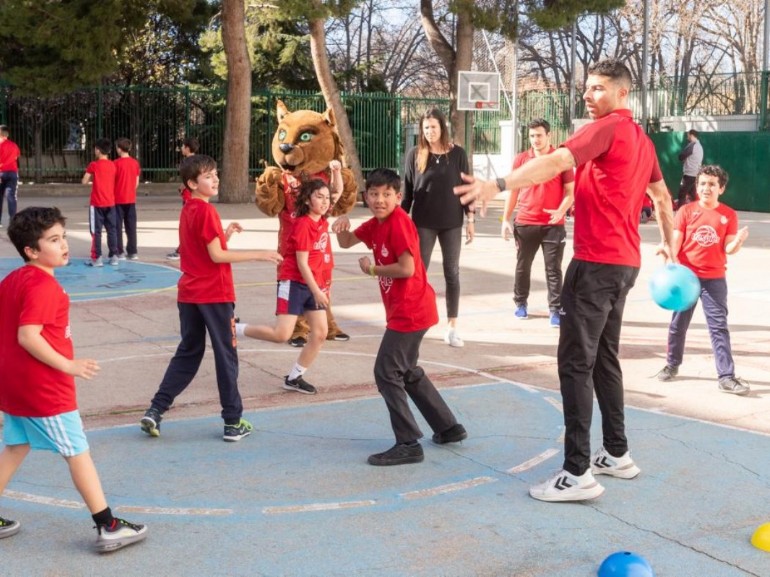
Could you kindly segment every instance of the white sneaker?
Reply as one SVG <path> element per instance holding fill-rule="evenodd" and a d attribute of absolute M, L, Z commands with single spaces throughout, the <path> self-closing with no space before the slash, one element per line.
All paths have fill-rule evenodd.
<path fill-rule="evenodd" d="M 622 457 L 614 457 L 602 446 L 591 458 L 591 469 L 594 474 L 603 474 L 624 479 L 631 479 L 637 476 L 641 471 L 631 458 L 628 450 Z"/>
<path fill-rule="evenodd" d="M 597 482 L 590 469 L 578 477 L 564 470 L 560 471 L 548 480 L 540 484 L 530 487 L 529 492 L 530 496 L 541 501 L 554 502 L 582 501 L 599 497 L 604 491 L 604 487 Z"/>
<path fill-rule="evenodd" d="M 464 347 L 464 341 L 458 336 L 456 331 L 454 328 L 450 328 L 445 335 L 444 340 L 445 343 L 457 348 Z"/>

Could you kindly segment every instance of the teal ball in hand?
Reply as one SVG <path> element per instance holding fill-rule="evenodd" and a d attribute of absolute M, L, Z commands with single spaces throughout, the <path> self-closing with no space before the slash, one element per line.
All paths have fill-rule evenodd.
<path fill-rule="evenodd" d="M 680 312 L 691 308 L 697 300 L 701 289 L 699 280 L 689 268 L 678 264 L 667 264 L 654 272 L 649 282 L 649 287 L 652 298 L 659 306 L 665 309 Z"/>

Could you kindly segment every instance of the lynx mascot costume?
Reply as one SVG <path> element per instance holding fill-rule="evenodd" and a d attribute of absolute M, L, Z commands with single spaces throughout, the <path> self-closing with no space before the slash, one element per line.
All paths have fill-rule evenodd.
<path fill-rule="evenodd" d="M 257 180 L 256 189 L 256 202 L 258 209 L 269 216 L 278 215 L 280 222 L 278 244 L 278 252 L 282 255 L 293 228 L 296 192 L 302 175 L 322 179 L 328 183 L 330 179 L 329 163 L 333 160 L 343 162 L 344 150 L 337 131 L 333 110 L 328 108 L 323 114 L 308 110 L 290 112 L 282 101 L 277 100 L 278 127 L 272 142 L 272 156 L 278 167 L 269 165 Z M 343 191 L 331 208 L 331 216 L 337 216 L 351 212 L 357 198 L 357 186 L 351 169 L 342 168 Z M 304 346 L 309 330 L 307 323 L 300 315 L 289 343 L 295 346 Z M 328 324 L 327 340 L 348 341 L 349 337 L 336 326 L 330 306 L 327 310 Z"/>

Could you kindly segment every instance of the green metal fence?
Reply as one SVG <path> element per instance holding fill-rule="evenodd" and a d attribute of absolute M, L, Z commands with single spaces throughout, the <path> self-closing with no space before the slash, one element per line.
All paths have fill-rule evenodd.
<path fill-rule="evenodd" d="M 23 181 L 77 181 L 91 157 L 94 139 L 128 137 L 135 145 L 135 153 L 143 168 L 143 178 L 152 181 L 175 180 L 180 157 L 179 144 L 186 135 L 200 139 L 202 151 L 221 161 L 222 155 L 226 95 L 223 90 L 194 88 L 189 86 L 166 88 L 101 86 L 47 99 L 17 96 L 10 87 L 0 85 L 0 122 L 9 126 L 12 139 L 18 143 L 23 153 L 20 170 Z M 429 107 L 435 106 L 449 113 L 448 99 L 416 99 L 384 94 L 343 94 L 342 99 L 347 111 L 364 171 L 383 166 L 399 170 L 406 150 L 417 142 L 419 116 Z M 762 130 L 767 126 L 767 73 L 716 75 L 683 79 L 664 79 L 648 95 L 651 121 L 664 116 L 691 115 L 759 114 Z M 271 159 L 270 146 L 276 126 L 276 101 L 282 99 L 290 110 L 307 109 L 324 111 L 325 105 L 322 95 L 314 92 L 255 92 L 252 98 L 252 125 L 250 141 L 250 172 L 256 176 Z M 553 91 L 533 91 L 520 94 L 517 103 L 517 119 L 519 150 L 527 147 L 527 123 L 534 118 L 543 117 L 551 123 L 554 143 L 562 142 L 571 133 L 569 94 Z M 501 139 L 500 120 L 510 120 L 509 109 L 504 105 L 500 111 L 478 111 L 471 113 L 469 126 L 475 152 L 498 155 Z M 635 116 L 642 118 L 638 91 L 630 99 Z M 586 112 L 579 95 L 575 104 L 575 116 L 580 119 Z"/>

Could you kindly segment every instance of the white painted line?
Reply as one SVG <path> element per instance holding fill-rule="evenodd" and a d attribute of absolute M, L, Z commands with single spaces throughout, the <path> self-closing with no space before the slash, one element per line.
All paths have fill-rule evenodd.
<path fill-rule="evenodd" d="M 522 463 L 507 470 L 507 474 L 516 474 L 530 469 L 551 458 L 559 453 L 559 449 L 548 449 L 542 453 Z"/>
<path fill-rule="evenodd" d="M 552 397 L 548 396 L 544 397 L 544 399 L 547 403 L 551 404 L 556 410 L 563 413 L 563 407 L 562 403 L 558 400 Z"/>
<path fill-rule="evenodd" d="M 497 481 L 498 479 L 491 477 L 479 477 L 468 480 L 444 485 L 431 488 L 408 492 L 399 494 L 403 499 L 414 499 L 430 497 L 437 495 L 463 490 Z"/>
<path fill-rule="evenodd" d="M 86 508 L 83 502 L 60 499 L 36 495 L 9 490 L 4 491 L 3 496 L 16 500 L 29 502 L 39 504 L 76 509 Z"/>
<path fill-rule="evenodd" d="M 212 516 L 224 516 L 233 514 L 233 509 L 186 508 L 147 507 L 143 506 L 120 506 L 115 508 L 115 512 L 128 513 L 141 513 L 148 514 L 171 515 Z"/>
<path fill-rule="evenodd" d="M 317 503 L 302 505 L 295 505 L 267 507 L 262 510 L 262 514 L 271 515 L 310 512 L 347 509 L 370 506 L 377 504 L 375 500 L 363 500 L 361 501 L 340 502 L 326 503 Z"/>

